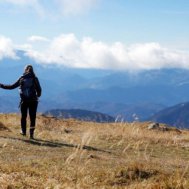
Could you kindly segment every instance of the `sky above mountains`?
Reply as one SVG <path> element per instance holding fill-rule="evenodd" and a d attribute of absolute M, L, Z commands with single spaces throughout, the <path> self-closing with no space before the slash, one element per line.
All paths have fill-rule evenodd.
<path fill-rule="evenodd" d="M 69 67 L 86 68 L 127 70 L 131 71 L 136 70 L 145 70 L 165 68 L 184 68 L 189 69 L 189 27 L 188 23 L 189 17 L 189 0 L 89 0 L 53 0 L 49 1 L 45 0 L 0 0 L 0 63 L 5 58 L 20 59 L 16 50 L 25 50 L 25 56 L 27 56 L 42 64 L 61 65 Z"/>

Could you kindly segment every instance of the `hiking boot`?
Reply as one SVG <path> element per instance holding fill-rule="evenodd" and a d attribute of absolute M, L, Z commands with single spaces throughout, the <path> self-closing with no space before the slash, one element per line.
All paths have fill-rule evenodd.
<path fill-rule="evenodd" d="M 31 137 L 29 138 L 33 140 L 35 138 L 33 136 L 29 136 Z"/>
<path fill-rule="evenodd" d="M 34 139 L 34 133 L 32 131 L 30 134 L 30 139 Z"/>
<path fill-rule="evenodd" d="M 20 135 L 25 136 L 26 136 L 26 133 L 20 132 Z"/>
<path fill-rule="evenodd" d="M 33 128 L 31 129 L 30 127 L 30 139 L 34 139 L 34 129 Z"/>

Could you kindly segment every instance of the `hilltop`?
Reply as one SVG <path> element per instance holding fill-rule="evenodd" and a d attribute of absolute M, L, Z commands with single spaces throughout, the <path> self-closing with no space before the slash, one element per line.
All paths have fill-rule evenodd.
<path fill-rule="evenodd" d="M 180 130 L 160 124 L 160 129 L 149 129 L 150 122 L 116 123 L 101 123 L 87 122 L 71 119 L 66 120 L 38 115 L 37 121 L 36 140 L 30 140 L 29 137 L 23 137 L 19 135 L 20 127 L 19 128 L 20 118 L 20 114 L 0 114 L 0 185 L 2 189 L 9 188 L 29 188 L 33 189 L 56 188 L 60 189 L 65 188 L 117 188 L 140 189 L 158 189 L 179 188 L 185 189 L 189 188 L 189 175 L 188 170 L 189 150 L 189 130 Z"/>
<path fill-rule="evenodd" d="M 52 109 L 54 110 L 49 110 L 45 112 L 44 111 L 44 115 L 50 115 L 58 118 L 62 118 L 66 119 L 71 118 L 83 121 L 90 121 L 102 123 L 105 122 L 115 122 L 115 118 L 106 114 L 103 114 L 99 112 L 90 111 L 86 110 L 76 109 Z"/>

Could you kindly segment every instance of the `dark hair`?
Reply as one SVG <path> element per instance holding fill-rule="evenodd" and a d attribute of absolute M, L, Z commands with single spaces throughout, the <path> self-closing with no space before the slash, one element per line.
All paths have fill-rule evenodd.
<path fill-rule="evenodd" d="M 31 73 L 35 78 L 35 72 L 34 74 L 33 66 L 31 65 L 26 65 L 25 68 L 25 73 Z"/>

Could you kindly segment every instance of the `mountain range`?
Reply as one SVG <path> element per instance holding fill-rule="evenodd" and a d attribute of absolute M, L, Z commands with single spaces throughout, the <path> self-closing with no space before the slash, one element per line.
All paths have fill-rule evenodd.
<path fill-rule="evenodd" d="M 26 56 L 24 51 L 20 51 L 17 53 L 20 59 L 4 59 L 0 61 L 0 83 L 10 84 L 16 81 L 22 73 L 26 64 L 32 64 L 41 84 L 43 90 L 39 105 L 39 111 L 44 112 L 53 109 L 81 109 L 99 112 L 128 121 L 139 120 L 144 120 L 152 116 L 161 110 L 179 103 L 189 101 L 189 70 L 181 69 L 169 69 L 151 70 L 136 72 L 106 70 L 82 69 L 69 68 L 56 65 L 46 65 L 38 63 Z M 0 89 L 0 112 L 12 112 L 19 111 L 18 109 L 19 99 L 17 90 L 9 91 Z"/>

